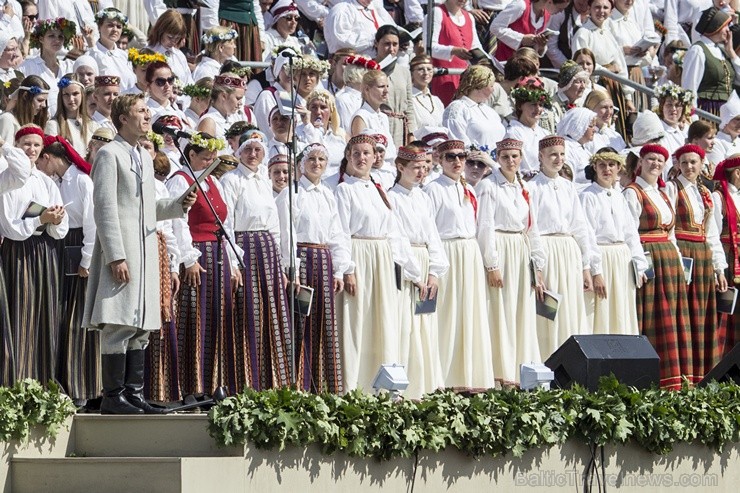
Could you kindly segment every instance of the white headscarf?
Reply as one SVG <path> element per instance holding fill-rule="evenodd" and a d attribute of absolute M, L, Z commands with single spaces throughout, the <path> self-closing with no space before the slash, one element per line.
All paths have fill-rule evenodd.
<path fill-rule="evenodd" d="M 577 141 L 583 137 L 591 123 L 596 117 L 596 113 L 586 108 L 580 107 L 569 109 L 557 125 L 557 135 L 570 138 Z"/>

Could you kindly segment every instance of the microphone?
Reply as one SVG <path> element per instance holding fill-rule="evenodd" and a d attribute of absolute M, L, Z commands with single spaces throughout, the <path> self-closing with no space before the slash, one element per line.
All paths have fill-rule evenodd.
<path fill-rule="evenodd" d="M 167 134 L 173 137 L 178 138 L 190 139 L 192 137 L 192 133 L 180 129 L 176 127 L 166 125 L 162 122 L 158 121 L 152 124 L 152 131 L 157 134 L 162 135 Z"/>
<path fill-rule="evenodd" d="M 281 56 L 285 58 L 292 58 L 300 56 L 293 51 L 291 50 L 284 50 L 277 55 Z"/>
<path fill-rule="evenodd" d="M 454 75 L 460 75 L 463 73 L 464 69 L 458 68 L 434 68 L 433 76 Z"/>

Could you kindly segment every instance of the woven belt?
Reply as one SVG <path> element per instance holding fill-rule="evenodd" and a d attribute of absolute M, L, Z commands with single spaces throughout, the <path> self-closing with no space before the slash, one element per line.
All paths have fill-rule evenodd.
<path fill-rule="evenodd" d="M 328 246 L 326 244 L 308 243 L 301 242 L 297 243 L 297 247 L 307 248 L 324 249 L 328 249 Z"/>

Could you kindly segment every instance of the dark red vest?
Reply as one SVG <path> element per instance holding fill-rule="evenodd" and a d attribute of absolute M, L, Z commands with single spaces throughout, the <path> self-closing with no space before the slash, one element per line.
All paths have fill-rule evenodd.
<path fill-rule="evenodd" d="M 196 202 L 191 208 L 188 214 L 188 224 L 193 242 L 200 242 L 217 241 L 216 233 L 218 229 L 212 213 L 202 194 L 198 191 L 198 196 Z M 205 181 L 208 187 L 207 196 L 211 201 L 217 214 L 222 222 L 226 220 L 227 214 L 227 206 L 215 185 L 213 176 L 208 176 Z M 184 177 L 189 186 L 194 183 L 193 177 L 183 171 L 179 171 L 174 174 Z"/>

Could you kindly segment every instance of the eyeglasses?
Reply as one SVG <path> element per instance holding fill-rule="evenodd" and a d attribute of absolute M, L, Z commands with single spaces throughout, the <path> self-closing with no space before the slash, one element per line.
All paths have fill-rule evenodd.
<path fill-rule="evenodd" d="M 174 83 L 176 77 L 172 76 L 167 78 L 161 77 L 155 78 L 154 83 L 159 87 L 164 87 L 168 83 L 171 87 Z"/>
<path fill-rule="evenodd" d="M 297 16 L 287 16 L 283 18 L 285 19 L 289 22 L 297 22 L 299 21 L 299 17 Z"/>
<path fill-rule="evenodd" d="M 465 153 L 445 153 L 444 155 L 445 159 L 450 161 L 459 160 L 463 161 L 467 158 L 467 154 Z"/>
<path fill-rule="evenodd" d="M 466 162 L 466 165 L 472 167 L 479 169 L 484 169 L 488 166 L 486 164 L 480 161 L 475 161 L 471 160 Z"/>

